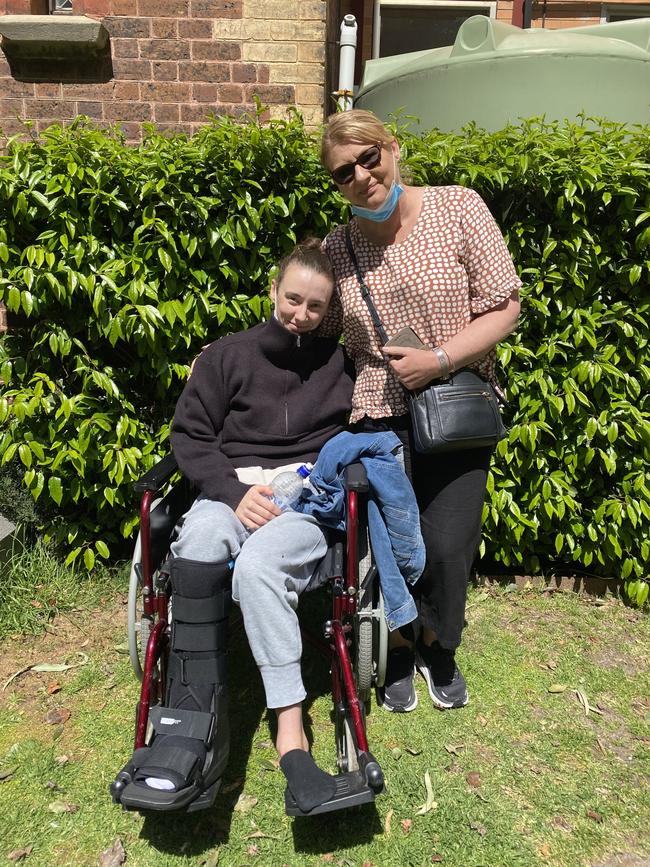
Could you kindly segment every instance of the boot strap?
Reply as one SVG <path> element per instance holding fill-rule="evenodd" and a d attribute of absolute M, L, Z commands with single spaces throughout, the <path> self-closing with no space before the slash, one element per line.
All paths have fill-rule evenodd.
<path fill-rule="evenodd" d="M 185 659 L 171 652 L 168 660 L 167 669 L 167 675 L 169 679 L 179 680 L 184 685 L 191 683 L 202 683 L 221 684 L 225 683 L 226 673 L 226 660 L 224 655 L 204 658 L 189 658 Z"/>
<path fill-rule="evenodd" d="M 196 598 L 187 597 L 179 594 L 173 594 L 173 620 L 194 624 L 209 623 L 224 619 L 228 614 L 230 599 L 230 590 L 226 589 L 208 597 Z"/>
<path fill-rule="evenodd" d="M 220 652 L 225 650 L 226 638 L 226 631 L 221 624 L 212 622 L 203 624 L 189 624 L 172 621 L 172 647 L 174 651 L 182 651 L 194 653 L 207 652 Z"/>

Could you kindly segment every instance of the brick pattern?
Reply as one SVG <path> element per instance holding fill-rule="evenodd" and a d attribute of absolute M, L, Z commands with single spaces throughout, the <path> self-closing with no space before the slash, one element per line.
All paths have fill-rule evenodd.
<path fill-rule="evenodd" d="M 57 121 L 64 124 L 83 113 L 104 127 L 119 122 L 130 141 L 140 139 L 142 123 L 153 122 L 162 128 L 193 133 L 213 115 L 241 116 L 255 111 L 255 97 L 269 107 L 267 118 L 285 115 L 288 106 L 298 105 L 310 125 L 321 122 L 324 110 L 325 43 L 327 0 L 184 0 L 73 0 L 74 13 L 102 20 L 110 35 L 112 75 L 87 81 L 87 69 L 70 70 L 66 81 L 48 80 L 48 66 L 41 63 L 33 81 L 15 80 L 5 55 L 0 51 L 0 127 L 6 136 L 24 130 L 19 118 L 31 119 L 37 132 Z M 37 0 L 0 0 L 0 14 L 29 14 Z"/>

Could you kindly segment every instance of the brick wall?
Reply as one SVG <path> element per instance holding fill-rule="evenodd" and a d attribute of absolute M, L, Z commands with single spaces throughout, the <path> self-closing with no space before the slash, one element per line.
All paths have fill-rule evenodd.
<path fill-rule="evenodd" d="M 290 104 L 300 107 L 310 125 L 322 121 L 324 108 L 325 44 L 327 3 L 323 0 L 244 0 L 73 0 L 74 13 L 101 20 L 110 34 L 112 75 L 103 81 L 53 81 L 38 73 L 33 81 L 14 79 L 4 54 L 0 53 L 0 126 L 7 135 L 22 129 L 17 117 L 33 119 L 37 131 L 56 121 L 64 122 L 84 113 L 100 124 L 120 122 L 130 141 L 139 139 L 142 122 L 155 122 L 159 128 L 193 132 L 208 120 L 210 114 L 239 116 L 254 110 L 254 95 L 269 107 L 270 116 L 280 116 Z M 31 14 L 35 0 L 0 0 L 0 14 Z M 74 80 L 74 67 L 65 76 Z"/>

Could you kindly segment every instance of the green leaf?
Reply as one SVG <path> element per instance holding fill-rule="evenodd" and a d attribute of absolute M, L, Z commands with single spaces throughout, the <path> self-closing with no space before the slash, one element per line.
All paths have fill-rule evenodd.
<path fill-rule="evenodd" d="M 48 480 L 48 490 L 52 499 L 57 505 L 61 505 L 63 494 L 63 489 L 61 479 L 56 476 L 51 476 Z"/>

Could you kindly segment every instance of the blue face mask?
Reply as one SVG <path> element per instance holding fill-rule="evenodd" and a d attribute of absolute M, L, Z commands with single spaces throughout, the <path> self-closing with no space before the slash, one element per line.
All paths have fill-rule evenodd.
<path fill-rule="evenodd" d="M 354 215 L 375 222 L 383 222 L 389 219 L 396 209 L 400 195 L 404 192 L 404 188 L 393 180 L 384 203 L 375 209 L 353 206 L 351 209 Z"/>

